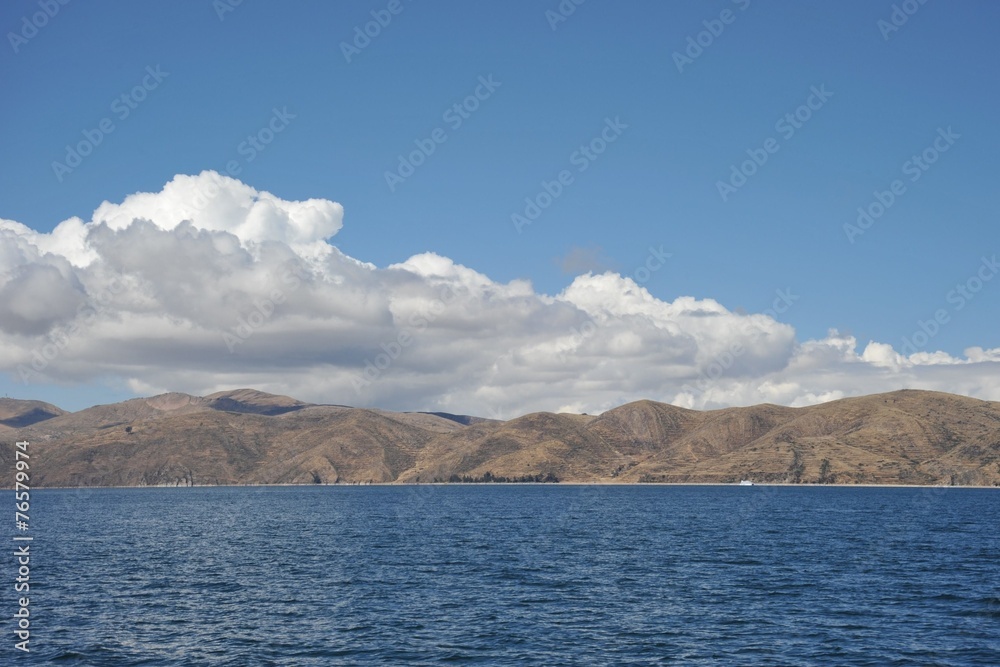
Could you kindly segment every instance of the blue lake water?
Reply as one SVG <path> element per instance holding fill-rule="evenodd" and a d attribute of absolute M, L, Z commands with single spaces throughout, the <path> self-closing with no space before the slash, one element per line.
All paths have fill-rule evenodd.
<path fill-rule="evenodd" d="M 3 583 L 4 628 L 0 664 L 129 665 L 328 665 L 382 664 L 597 665 L 621 664 L 896 665 L 1000 665 L 1000 490 L 671 486 L 480 485 L 399 487 L 298 487 L 43 490 L 32 491 L 31 654 L 14 651 L 14 584 Z M 13 582 L 16 564 L 10 554 L 0 559 L 3 581 Z M 12 546 L 13 525 L 3 527 L 3 538 Z M 13 493 L 0 494 L 12 509 Z"/>

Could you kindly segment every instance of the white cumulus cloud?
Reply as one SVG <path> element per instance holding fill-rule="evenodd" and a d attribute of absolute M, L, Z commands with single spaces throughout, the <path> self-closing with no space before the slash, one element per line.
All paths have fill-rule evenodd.
<path fill-rule="evenodd" d="M 103 202 L 88 221 L 71 217 L 46 234 L 0 218 L 0 368 L 29 383 L 66 382 L 85 384 L 114 376 L 141 395 L 170 390 L 203 394 L 244 385 L 308 400 L 399 409 L 428 409 L 506 417 L 534 410 L 570 409 L 595 413 L 630 400 L 649 398 L 697 408 L 769 402 L 800 406 L 847 396 L 908 387 L 943 390 L 1000 400 L 1000 349 L 970 348 L 961 359 L 932 350 L 905 356 L 886 343 L 870 341 L 860 353 L 855 338 L 832 331 L 820 340 L 798 341 L 793 328 L 767 315 L 735 313 L 713 299 L 680 296 L 671 301 L 660 300 L 635 281 L 613 272 L 584 273 L 557 295 L 538 293 L 526 279 L 502 283 L 442 256 L 428 252 L 383 268 L 344 255 L 329 241 L 343 226 L 343 207 L 328 200 L 288 201 L 209 171 L 195 176 L 177 176 L 156 193 L 135 193 L 120 203 Z"/>

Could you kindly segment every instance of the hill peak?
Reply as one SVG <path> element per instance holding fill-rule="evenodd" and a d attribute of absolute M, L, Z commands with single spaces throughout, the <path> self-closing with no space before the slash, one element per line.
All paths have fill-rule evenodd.
<path fill-rule="evenodd" d="M 204 397 L 206 404 L 213 409 L 231 412 L 247 413 L 267 415 L 276 415 L 298 410 L 312 405 L 284 395 L 278 395 L 247 388 L 217 392 Z"/>
<path fill-rule="evenodd" d="M 68 413 L 56 406 L 45 402 L 34 400 L 25 400 L 5 398 L 0 398 L 0 425 L 12 428 L 22 428 Z"/>

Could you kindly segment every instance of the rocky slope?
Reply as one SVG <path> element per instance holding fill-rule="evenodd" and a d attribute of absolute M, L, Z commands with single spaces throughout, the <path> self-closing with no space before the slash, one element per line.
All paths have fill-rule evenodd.
<path fill-rule="evenodd" d="M 556 479 L 569 482 L 613 482 L 732 483 L 746 478 L 757 482 L 1000 485 L 1000 403 L 925 391 L 907 391 L 845 399 L 801 409 L 767 405 L 698 412 L 651 401 L 632 402 L 597 416 L 537 413 L 502 421 L 438 413 L 401 413 L 308 403 L 245 389 L 198 397 L 174 393 L 66 413 L 44 402 L 0 400 L 0 464 L 11 470 L 16 439 L 31 441 L 32 486 L 118 486 L 287 483 L 427 482 L 502 477 L 512 479 Z"/>

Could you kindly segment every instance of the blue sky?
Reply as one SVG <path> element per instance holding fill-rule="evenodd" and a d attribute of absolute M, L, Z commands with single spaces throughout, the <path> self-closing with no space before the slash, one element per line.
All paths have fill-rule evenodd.
<path fill-rule="evenodd" d="M 221 2 L 69 2 L 33 34 L 23 21 L 42 10 L 38 2 L 7 2 L 0 10 L 5 39 L 0 62 L 7 103 L 1 106 L 0 217 L 45 233 L 73 215 L 87 221 L 103 201 L 119 203 L 135 192 L 159 192 L 174 176 L 239 166 L 238 181 L 286 200 L 328 199 L 343 204 L 343 227 L 330 242 L 346 255 L 382 268 L 431 251 L 499 282 L 527 279 L 539 294 L 557 295 L 588 269 L 631 275 L 661 245 L 672 257 L 641 286 L 666 303 L 683 296 L 714 300 L 730 311 L 760 313 L 772 306 L 777 290 L 790 290 L 798 299 L 775 319 L 794 327 L 796 341 L 822 340 L 830 330 L 896 347 L 939 309 L 949 314 L 926 349 L 960 357 L 967 347 L 999 348 L 1000 281 L 988 283 L 957 311 L 948 292 L 968 281 L 997 249 L 996 158 L 999 152 L 996 28 L 1000 7 L 990 1 L 901 3 L 914 12 L 890 33 L 894 2 L 585 2 L 556 24 L 559 2 L 472 3 L 401 1 L 387 26 L 348 59 L 342 47 L 391 3 L 244 2 L 220 15 Z M 38 379 L 29 392 L 13 375 L 0 385 L 10 395 L 33 394 L 70 407 L 132 395 L 118 374 Z M 510 219 L 565 169 L 574 179 L 535 221 L 518 232 Z M 446 138 L 408 178 L 391 190 L 384 175 L 440 127 Z M 58 178 L 51 166 L 107 117 L 115 126 L 77 167 Z M 850 241 L 844 229 L 898 178 L 906 188 L 874 223 Z M 717 186 L 771 138 L 779 148 L 724 201 Z M 581 173 L 572 161 L 573 153 L 599 136 L 609 118 L 625 128 Z M 456 128 L 443 114 L 480 87 L 480 77 L 499 83 Z M 253 154 L 241 143 L 267 126 L 277 108 L 291 119 L 264 149 Z M 831 93 L 792 134 L 775 126 L 820 89 Z M 167 73 L 124 118 L 120 99 L 147 77 L 147 67 Z M 945 134 L 953 139 L 916 181 L 905 165 Z M 679 71 L 674 57 L 700 35 L 704 47 Z"/>

